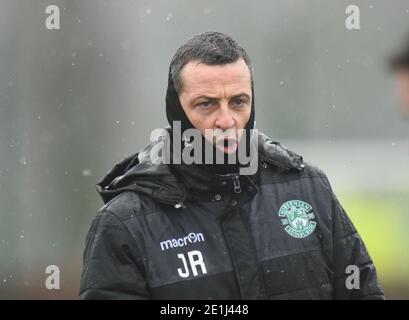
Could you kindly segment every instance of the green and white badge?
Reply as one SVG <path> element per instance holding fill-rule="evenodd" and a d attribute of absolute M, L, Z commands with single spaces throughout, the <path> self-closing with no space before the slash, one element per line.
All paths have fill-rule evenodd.
<path fill-rule="evenodd" d="M 300 200 L 291 200 L 286 202 L 280 207 L 279 212 L 279 216 L 282 217 L 281 222 L 285 227 L 285 231 L 290 235 L 296 238 L 304 238 L 310 235 L 315 229 L 317 222 L 312 220 L 315 219 L 315 215 L 312 211 L 312 206 L 307 203 Z"/>

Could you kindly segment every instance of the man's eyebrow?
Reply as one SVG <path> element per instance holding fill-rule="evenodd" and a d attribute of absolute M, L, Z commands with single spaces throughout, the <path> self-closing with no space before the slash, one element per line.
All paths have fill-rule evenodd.
<path fill-rule="evenodd" d="M 217 99 L 218 97 L 207 95 L 200 95 L 193 97 L 192 101 L 194 101 L 202 98 L 205 99 L 209 99 L 209 100 L 213 99 Z M 246 97 L 249 101 L 250 99 L 250 95 L 244 92 L 239 92 L 241 93 L 236 94 L 229 99 L 232 99 L 240 97 Z"/>
<path fill-rule="evenodd" d="M 237 94 L 232 97 L 232 98 L 245 97 L 249 100 L 250 100 L 250 95 L 244 92 Z"/>
<path fill-rule="evenodd" d="M 192 101 L 194 101 L 202 98 L 207 99 L 217 99 L 217 97 L 213 97 L 208 95 L 200 95 L 193 97 Z"/>

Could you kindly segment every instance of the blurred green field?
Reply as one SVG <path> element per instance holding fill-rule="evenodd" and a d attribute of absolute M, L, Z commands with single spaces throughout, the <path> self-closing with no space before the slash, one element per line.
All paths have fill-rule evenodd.
<path fill-rule="evenodd" d="M 365 193 L 361 194 L 357 193 L 340 193 L 339 198 L 343 206 L 364 240 L 375 264 L 382 284 L 385 290 L 386 297 L 390 299 L 409 299 L 409 234 L 408 230 L 409 224 L 409 208 L 408 204 L 409 192 L 404 192 L 400 193 Z"/>

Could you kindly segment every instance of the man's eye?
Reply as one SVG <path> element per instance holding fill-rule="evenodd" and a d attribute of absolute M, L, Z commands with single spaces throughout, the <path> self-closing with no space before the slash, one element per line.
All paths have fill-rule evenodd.
<path fill-rule="evenodd" d="M 233 101 L 233 105 L 236 106 L 241 107 L 245 105 L 246 103 L 246 101 L 242 99 L 236 99 L 234 100 Z"/>
<path fill-rule="evenodd" d="M 202 109 L 208 109 L 212 107 L 213 105 L 213 101 L 207 100 L 209 101 L 204 101 L 197 104 L 196 106 Z"/>

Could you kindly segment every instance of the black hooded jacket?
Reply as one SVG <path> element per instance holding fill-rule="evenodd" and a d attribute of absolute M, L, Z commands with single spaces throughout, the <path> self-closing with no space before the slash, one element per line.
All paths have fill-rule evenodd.
<path fill-rule="evenodd" d="M 159 144 L 165 143 L 167 138 L 166 134 L 160 136 L 143 150 L 117 164 L 96 186 L 105 204 L 94 219 L 87 236 L 79 299 L 383 299 L 384 295 L 377 278 L 375 267 L 360 237 L 335 196 L 325 175 L 318 169 L 303 162 L 302 158 L 258 133 L 259 145 L 258 149 L 259 165 L 256 175 L 246 176 L 233 174 L 215 175 L 195 166 L 155 164 L 150 160 L 150 151 Z M 348 288 L 346 284 L 350 264 L 359 268 L 359 287 Z"/>

